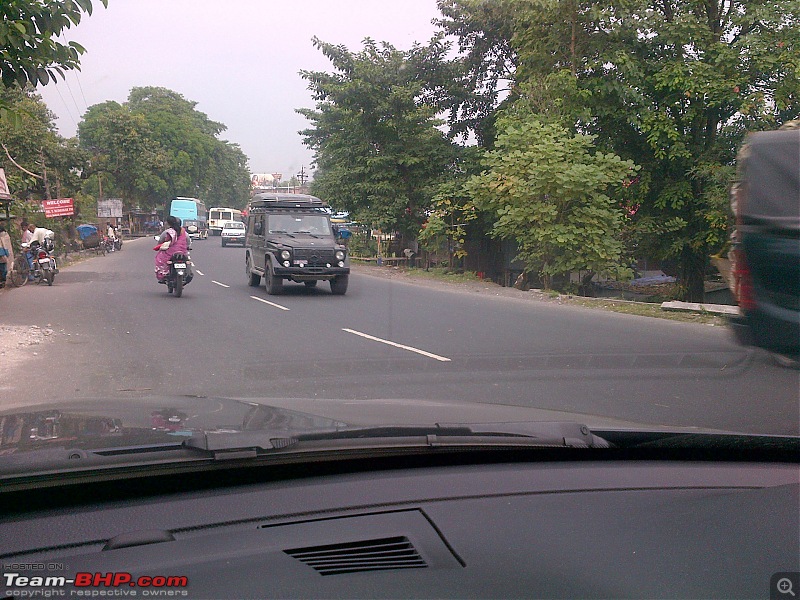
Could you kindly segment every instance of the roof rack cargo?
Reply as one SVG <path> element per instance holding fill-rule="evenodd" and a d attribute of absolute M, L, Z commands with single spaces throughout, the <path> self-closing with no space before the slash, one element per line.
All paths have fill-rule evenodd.
<path fill-rule="evenodd" d="M 254 196 L 250 203 L 250 209 L 290 208 L 313 209 L 327 208 L 329 205 L 317 197 L 301 194 L 259 193 Z"/>

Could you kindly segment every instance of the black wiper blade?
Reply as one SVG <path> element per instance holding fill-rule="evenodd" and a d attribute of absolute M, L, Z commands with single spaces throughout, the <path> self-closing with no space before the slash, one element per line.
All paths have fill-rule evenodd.
<path fill-rule="evenodd" d="M 183 442 L 186 447 L 211 453 L 216 458 L 241 458 L 252 457 L 286 449 L 294 446 L 306 448 L 310 445 L 323 450 L 327 442 L 341 448 L 342 443 L 362 448 L 377 447 L 390 447 L 399 443 L 404 446 L 431 447 L 517 446 L 521 447 L 600 448 L 608 447 L 608 442 L 594 435 L 585 425 L 572 422 L 511 422 L 507 423 L 464 424 L 440 424 L 416 426 L 380 426 L 335 428 L 302 432 L 270 431 L 220 432 L 212 431 L 190 437 Z"/>
<path fill-rule="evenodd" d="M 271 230 L 270 233 L 275 234 L 280 234 L 287 235 L 293 238 L 295 237 L 295 236 L 287 231 L 283 230 Z"/>
<path fill-rule="evenodd" d="M 319 239 L 320 237 L 319 235 L 312 233 L 309 231 L 296 231 L 295 234 L 301 234 L 306 235 Z"/>

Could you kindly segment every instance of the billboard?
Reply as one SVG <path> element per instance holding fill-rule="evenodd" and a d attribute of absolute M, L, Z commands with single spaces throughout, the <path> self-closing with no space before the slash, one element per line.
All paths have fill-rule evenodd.
<path fill-rule="evenodd" d="M 67 216 L 74 216 L 74 202 L 73 198 L 59 198 L 61 199 L 45 200 L 42 201 L 42 208 L 44 211 L 47 218 Z"/>
<path fill-rule="evenodd" d="M 123 203 L 122 199 L 116 198 L 110 198 L 106 199 L 97 199 L 97 217 L 102 218 L 122 218 L 123 214 Z"/>
<path fill-rule="evenodd" d="M 253 189 L 260 188 L 272 188 L 274 184 L 275 180 L 274 176 L 271 174 L 253 174 L 251 177 L 251 186 Z"/>

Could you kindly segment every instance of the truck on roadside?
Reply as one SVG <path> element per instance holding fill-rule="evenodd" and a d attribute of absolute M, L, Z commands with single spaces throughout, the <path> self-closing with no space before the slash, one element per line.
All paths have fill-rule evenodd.
<path fill-rule="evenodd" d="M 247 210 L 246 235 L 246 272 L 250 286 L 257 287 L 264 280 L 267 293 L 273 295 L 282 293 L 285 280 L 301 283 L 310 288 L 316 287 L 319 281 L 328 281 L 333 295 L 345 295 L 348 286 L 350 269 L 350 262 L 346 247 L 338 244 L 330 218 L 330 208 L 320 199 L 310 195 L 269 193 L 261 193 L 253 197 Z"/>

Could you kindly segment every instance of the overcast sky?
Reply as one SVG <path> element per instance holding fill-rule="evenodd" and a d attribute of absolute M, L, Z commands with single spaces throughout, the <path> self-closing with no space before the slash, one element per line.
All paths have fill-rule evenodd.
<path fill-rule="evenodd" d="M 308 0 L 294 2 L 269 0 L 110 0 L 107 10 L 96 0 L 94 14 L 66 32 L 65 38 L 82 44 L 87 50 L 81 60 L 81 72 L 69 72 L 64 80 L 38 89 L 50 109 L 58 116 L 57 125 L 62 136 L 71 137 L 87 107 L 108 100 L 125 102 L 131 87 L 156 86 L 169 88 L 198 103 L 196 109 L 228 127 L 221 137 L 242 147 L 253 173 L 282 173 L 286 179 L 311 163 L 312 152 L 303 145 L 297 131 L 306 127 L 308 122 L 293 110 L 300 107 L 314 107 L 305 83 L 297 73 L 302 69 L 331 71 L 330 62 L 310 43 L 313 36 L 357 51 L 365 37 L 388 42 L 401 49 L 408 49 L 415 41 L 426 42 L 436 30 L 430 21 L 439 16 L 435 0 Z"/>

